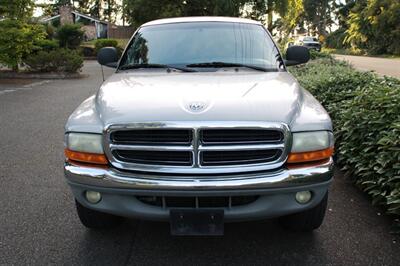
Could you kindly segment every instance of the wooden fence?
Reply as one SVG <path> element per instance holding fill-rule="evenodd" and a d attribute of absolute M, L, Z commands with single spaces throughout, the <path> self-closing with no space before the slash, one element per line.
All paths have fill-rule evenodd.
<path fill-rule="evenodd" d="M 130 39 L 133 34 L 135 30 L 135 28 L 128 26 L 123 26 L 109 25 L 108 28 L 108 38 L 121 39 Z"/>

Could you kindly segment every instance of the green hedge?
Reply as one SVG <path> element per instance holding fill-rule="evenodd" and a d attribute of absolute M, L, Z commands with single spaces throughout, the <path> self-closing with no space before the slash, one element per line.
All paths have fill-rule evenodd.
<path fill-rule="evenodd" d="M 73 50 L 65 49 L 58 49 L 50 51 L 40 51 L 27 57 L 24 62 L 27 66 L 29 70 L 39 72 L 61 72 L 74 73 L 80 71 L 83 65 L 83 59 L 81 55 L 77 51 Z"/>
<path fill-rule="evenodd" d="M 95 46 L 96 54 L 101 48 L 106 47 L 114 47 L 118 49 L 118 50 L 122 50 L 121 49 L 118 45 L 118 40 L 114 39 L 97 39 L 95 42 Z"/>
<path fill-rule="evenodd" d="M 355 70 L 345 63 L 337 61 L 331 58 L 326 58 L 313 61 L 303 66 L 294 67 L 290 70 L 297 78 L 303 87 L 310 91 L 325 107 L 330 114 L 333 121 L 336 140 L 336 152 L 338 156 L 338 164 L 353 177 L 358 185 L 372 197 L 374 203 L 385 207 L 389 213 L 396 216 L 400 216 L 400 80 L 392 78 L 382 78 L 372 73 L 360 72 Z"/>

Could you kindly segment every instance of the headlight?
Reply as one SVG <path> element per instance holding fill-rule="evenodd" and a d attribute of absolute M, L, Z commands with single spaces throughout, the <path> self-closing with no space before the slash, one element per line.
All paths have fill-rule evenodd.
<path fill-rule="evenodd" d="M 102 139 L 102 135 L 97 134 L 75 133 L 69 133 L 67 136 L 66 145 L 67 143 L 67 148 L 72 151 L 85 152 L 90 153 L 101 154 L 105 153 L 103 152 Z"/>
<path fill-rule="evenodd" d="M 102 142 L 102 135 L 98 134 L 78 133 L 70 133 L 66 135 L 66 144 L 65 155 L 68 160 L 73 161 L 89 163 L 100 164 L 108 164 L 108 160 L 106 158 L 104 154 Z"/>
<path fill-rule="evenodd" d="M 288 158 L 288 163 L 297 163 L 315 161 L 326 159 L 332 156 L 333 152 L 334 141 L 332 132 L 327 131 L 314 131 L 310 132 L 303 132 L 293 133 L 292 148 Z"/>
<path fill-rule="evenodd" d="M 312 132 L 305 132 L 293 133 L 293 139 L 291 152 L 295 152 L 296 153 L 300 152 L 313 151 L 322 150 L 333 146 L 333 133 L 326 131 L 314 131 Z"/>

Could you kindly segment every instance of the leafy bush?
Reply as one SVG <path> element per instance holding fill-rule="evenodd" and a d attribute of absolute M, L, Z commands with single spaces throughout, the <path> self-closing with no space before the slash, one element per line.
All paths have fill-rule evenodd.
<path fill-rule="evenodd" d="M 34 43 L 35 47 L 36 45 L 36 50 L 40 50 L 49 51 L 54 50 L 58 48 L 59 48 L 59 44 L 57 40 L 53 40 L 45 39 L 43 40 L 39 40 Z"/>
<path fill-rule="evenodd" d="M 79 47 L 83 40 L 83 37 L 84 33 L 81 29 L 81 25 L 77 24 L 66 24 L 62 26 L 61 26 L 57 29 L 56 36 L 59 41 L 60 47 L 71 49 L 75 49 Z"/>
<path fill-rule="evenodd" d="M 118 45 L 118 40 L 114 39 L 97 39 L 95 42 L 95 46 L 96 54 L 101 48 L 106 47 L 114 47 L 118 49 L 116 50 L 121 50 Z"/>
<path fill-rule="evenodd" d="M 331 58 L 331 55 L 328 53 L 323 51 L 319 52 L 315 50 L 311 49 L 310 51 L 309 49 L 310 55 L 310 59 L 314 60 L 320 58 Z"/>
<path fill-rule="evenodd" d="M 32 24 L 28 24 L 20 21 L 7 19 L 0 21 L 0 63 L 1 63 L 11 68 L 15 71 L 18 71 L 19 64 L 21 63 L 22 59 L 30 53 L 35 49 L 35 43 L 39 42 L 45 38 L 46 34 L 42 25 Z"/>
<path fill-rule="evenodd" d="M 82 68 L 83 64 L 83 59 L 81 55 L 77 51 L 73 50 L 65 49 L 56 49 L 58 50 L 46 51 L 39 51 L 37 54 L 33 54 L 27 57 L 24 62 L 28 67 L 31 71 L 44 72 L 62 72 L 73 73 L 77 72 Z"/>
<path fill-rule="evenodd" d="M 48 39 L 52 39 L 55 38 L 56 30 L 54 26 L 50 23 L 48 23 L 44 25 L 46 33 L 47 33 L 47 37 Z"/>
<path fill-rule="evenodd" d="M 354 177 L 358 185 L 372 197 L 374 204 L 385 206 L 390 214 L 400 215 L 400 92 L 400 80 L 392 78 L 381 78 L 372 73 L 358 72 L 345 63 L 336 61 L 332 59 L 320 59 L 303 66 L 292 68 L 291 72 L 296 76 L 301 84 L 320 100 L 330 114 L 334 124 L 336 143 L 336 149 L 339 164 Z"/>
<path fill-rule="evenodd" d="M 92 57 L 96 56 L 96 52 L 94 47 L 90 45 L 82 45 L 81 48 L 81 50 L 83 54 L 83 56 L 88 57 Z"/>

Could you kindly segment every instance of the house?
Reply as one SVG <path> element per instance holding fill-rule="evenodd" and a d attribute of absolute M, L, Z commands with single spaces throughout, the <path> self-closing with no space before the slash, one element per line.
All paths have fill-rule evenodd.
<path fill-rule="evenodd" d="M 62 6 L 59 10 L 59 14 L 52 17 L 42 19 L 41 22 L 44 23 L 50 23 L 54 25 L 60 25 L 78 23 L 82 24 L 82 30 L 85 32 L 84 37 L 86 41 L 95 39 L 104 38 L 108 38 L 110 34 L 108 34 L 110 23 L 92 17 L 78 12 L 73 10 L 71 6 Z"/>

